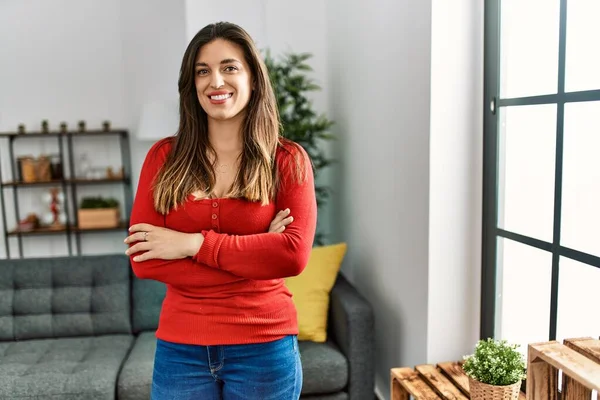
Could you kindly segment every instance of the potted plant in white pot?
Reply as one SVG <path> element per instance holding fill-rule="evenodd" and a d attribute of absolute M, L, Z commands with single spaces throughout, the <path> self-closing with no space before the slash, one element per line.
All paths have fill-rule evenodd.
<path fill-rule="evenodd" d="M 524 357 L 518 350 L 518 345 L 508 343 L 506 340 L 496 340 L 489 338 L 477 343 L 474 354 L 464 357 L 463 370 L 469 378 L 469 384 L 471 399 L 481 400 L 506 399 L 518 399 L 522 380 L 526 378 L 526 363 Z"/>

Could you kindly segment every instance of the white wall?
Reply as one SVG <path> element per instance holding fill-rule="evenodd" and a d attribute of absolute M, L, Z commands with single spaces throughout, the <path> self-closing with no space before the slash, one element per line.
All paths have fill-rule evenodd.
<path fill-rule="evenodd" d="M 330 105 L 333 119 L 338 122 L 336 131 L 341 137 L 338 149 L 341 162 L 338 169 L 339 194 L 337 199 L 339 238 L 350 243 L 344 267 L 345 272 L 372 304 L 376 314 L 376 382 L 381 394 L 389 392 L 389 369 L 394 366 L 414 364 L 426 360 L 427 345 L 429 169 L 431 18 L 431 2 L 422 0 L 396 1 L 374 0 L 365 11 L 365 3 L 360 1 L 337 0 L 328 2 Z"/>
<path fill-rule="evenodd" d="M 74 128 L 79 120 L 86 120 L 89 128 L 99 128 L 104 119 L 110 119 L 114 127 L 127 127 L 129 110 L 126 98 L 126 78 L 123 72 L 123 50 L 120 32 L 120 14 L 117 0 L 101 2 L 93 1 L 57 0 L 50 2 L 40 0 L 24 2 L 13 0 L 0 3 L 0 47 L 3 53 L 0 68 L 0 131 L 15 131 L 19 123 L 24 123 L 28 130 L 40 130 L 41 119 L 49 119 L 51 128 L 55 129 L 62 120 Z M 121 165 L 116 141 L 107 141 L 92 138 L 78 142 L 76 153 L 93 154 L 94 166 Z M 68 253 L 65 237 L 39 236 L 25 239 L 25 255 L 59 255 Z M 56 152 L 58 148 L 56 140 L 45 140 L 40 144 L 35 140 L 21 139 L 16 144 L 16 154 L 32 154 L 36 156 L 45 151 Z M 40 200 L 41 188 L 20 189 L 21 218 L 31 211 L 41 212 L 44 207 Z M 96 243 L 95 251 L 103 251 L 105 245 L 113 247 L 123 240 L 107 234 L 90 234 L 89 238 Z M 8 180 L 8 155 L 6 151 L 7 141 L 1 140 L 3 180 Z M 11 189 L 4 191 L 9 208 L 9 230 L 15 227 Z M 123 192 L 107 186 L 83 189 L 80 195 L 93 194 L 93 189 L 101 189 L 119 198 Z M 4 242 L 0 246 L 0 257 L 6 256 Z M 12 256 L 16 254 L 16 240 L 12 239 Z"/>
<path fill-rule="evenodd" d="M 7 61 L 0 64 L 0 131 L 15 131 L 18 124 L 24 123 L 29 130 L 39 130 L 41 119 L 48 119 L 53 130 L 64 120 L 73 128 L 80 119 L 87 120 L 89 128 L 100 127 L 103 120 L 112 120 L 112 126 L 129 129 L 133 190 L 134 194 L 143 158 L 152 143 L 136 139 L 139 116 L 144 103 L 177 95 L 177 82 L 181 60 L 186 43 L 185 32 L 185 5 L 183 0 L 166 2 L 158 0 L 97 1 L 55 0 L 51 2 L 36 0 L 25 3 L 12 0 L 0 3 L 0 44 Z M 78 155 L 85 152 L 94 166 L 120 166 L 120 152 L 116 141 L 97 137 L 78 140 Z M 87 233 L 82 236 L 82 250 L 85 254 L 123 252 L 123 232 Z M 24 253 L 26 257 L 67 255 L 65 236 L 39 236 L 24 239 Z M 45 209 L 39 198 L 40 189 L 21 189 L 21 219 L 29 212 L 40 212 Z M 54 151 L 56 141 L 47 139 L 40 146 L 36 140 L 18 140 L 15 154 L 38 154 L 45 151 Z M 111 185 L 79 187 L 78 197 L 102 194 L 124 200 L 121 186 Z M 7 141 L 3 140 L 0 151 L 4 181 L 9 179 Z M 10 189 L 5 191 L 10 230 L 16 222 Z M 17 256 L 16 239 L 11 239 L 11 256 Z M 3 241 L 0 245 L 0 257 L 7 256 Z"/>
<path fill-rule="evenodd" d="M 341 137 L 338 153 L 341 163 L 336 171 L 339 194 L 336 199 L 338 238 L 350 244 L 343 270 L 373 305 L 376 323 L 376 387 L 381 398 L 389 398 L 389 368 L 458 359 L 469 352 L 478 336 L 481 190 L 482 18 L 483 5 L 476 0 L 463 0 L 454 2 L 411 0 L 395 1 L 375 0 L 365 12 L 363 1 L 328 1 L 328 23 L 330 102 L 332 118 L 337 121 L 336 131 Z"/>
<path fill-rule="evenodd" d="M 125 90 L 130 111 L 127 116 L 132 135 L 131 145 L 133 184 L 136 189 L 140 170 L 145 156 L 153 142 L 138 140 L 137 135 L 143 105 L 148 102 L 178 99 L 178 81 L 181 62 L 186 45 L 185 18 L 185 0 L 178 0 L 166 2 L 162 0 L 131 0 L 117 1 L 121 6 L 121 38 L 123 51 L 125 82 Z M 164 136 L 169 136 L 175 132 L 166 132 Z"/>
<path fill-rule="evenodd" d="M 432 0 L 432 8 L 430 178 L 428 322 L 427 362 L 457 359 L 463 355 L 471 353 L 479 334 L 481 243 L 483 115 L 483 4 L 480 0 Z"/>

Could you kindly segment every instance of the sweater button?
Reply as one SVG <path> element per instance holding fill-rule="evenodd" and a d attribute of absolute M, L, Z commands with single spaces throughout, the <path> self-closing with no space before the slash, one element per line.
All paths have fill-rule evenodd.
<path fill-rule="evenodd" d="M 213 202 L 212 204 L 213 208 L 217 208 L 218 207 L 218 203 L 217 202 Z"/>
<path fill-rule="evenodd" d="M 212 214 L 212 219 L 215 220 L 217 219 L 217 214 Z"/>

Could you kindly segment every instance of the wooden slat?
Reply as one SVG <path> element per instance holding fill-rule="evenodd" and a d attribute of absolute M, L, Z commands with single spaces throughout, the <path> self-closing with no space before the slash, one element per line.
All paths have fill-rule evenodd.
<path fill-rule="evenodd" d="M 600 363 L 600 340 L 589 337 L 584 338 L 570 339 L 564 339 L 564 344 L 568 347 L 574 350 L 592 360 L 597 363 Z"/>
<path fill-rule="evenodd" d="M 568 339 L 564 340 L 564 344 L 568 347 L 593 360 L 598 363 L 600 359 L 600 341 L 588 337 L 586 338 Z M 592 391 L 566 374 L 562 373 L 562 399 L 567 400 L 590 399 Z"/>
<path fill-rule="evenodd" d="M 390 400 L 410 400 L 410 395 L 402 385 L 400 384 L 398 375 L 400 371 L 406 368 L 392 368 L 390 376 L 390 392 L 391 396 Z"/>
<path fill-rule="evenodd" d="M 528 400 L 556 400 L 558 397 L 558 370 L 551 365 L 533 356 L 530 350 L 528 360 L 526 390 Z"/>
<path fill-rule="evenodd" d="M 583 385 L 567 375 L 563 373 L 562 376 L 562 382 L 561 399 L 566 400 L 579 400 L 583 399 L 590 400 L 592 391 Z"/>
<path fill-rule="evenodd" d="M 600 390 L 600 365 L 562 344 L 554 341 L 544 343 L 532 344 L 528 345 L 529 359 L 529 363 L 537 363 L 538 359 L 542 360 L 551 365 L 556 369 L 560 369 L 565 373 L 591 389 Z"/>
<path fill-rule="evenodd" d="M 391 370 L 392 389 L 392 400 L 396 400 L 398 399 L 403 400 L 406 398 L 402 396 L 401 391 L 397 390 L 394 382 L 398 382 L 406 391 L 419 400 L 442 400 L 425 381 L 422 380 L 418 373 L 410 368 L 395 368 Z M 397 397 L 395 393 L 399 393 Z"/>
<path fill-rule="evenodd" d="M 417 365 L 415 368 L 421 375 L 424 380 L 433 388 L 436 393 L 446 400 L 468 400 L 468 397 L 466 396 L 447 378 L 433 365 Z"/>
<path fill-rule="evenodd" d="M 468 397 L 470 396 L 469 387 L 469 381 L 467 376 L 464 372 L 461 366 L 458 362 L 445 362 L 436 364 L 456 386 Z"/>

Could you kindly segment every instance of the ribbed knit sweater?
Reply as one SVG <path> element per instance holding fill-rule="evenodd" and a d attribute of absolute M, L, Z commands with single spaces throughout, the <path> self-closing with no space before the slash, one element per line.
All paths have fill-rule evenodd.
<path fill-rule="evenodd" d="M 152 259 L 140 262 L 132 261 L 135 254 L 131 254 L 131 265 L 137 278 L 157 280 L 166 283 L 167 291 L 163 303 L 156 335 L 159 339 L 177 343 L 208 345 L 245 344 L 272 341 L 298 332 L 296 312 L 289 290 L 285 287 L 283 278 L 299 274 L 307 264 L 315 233 L 317 210 L 312 169 L 308 154 L 299 146 L 283 140 L 277 152 L 275 164 L 281 179 L 275 199 L 265 206 L 242 199 L 229 198 L 196 200 L 191 193 L 184 204 L 164 215 L 157 212 L 154 207 L 153 187 L 155 178 L 171 150 L 171 139 L 163 139 L 152 146 L 143 164 L 130 219 L 131 224 L 146 223 L 188 233 L 203 233 L 204 242 L 195 256 L 177 260 Z M 278 211 L 290 208 L 294 221 L 281 233 L 267 233 L 271 222 Z M 306 169 L 306 180 L 294 179 L 295 157 L 299 157 Z"/>

